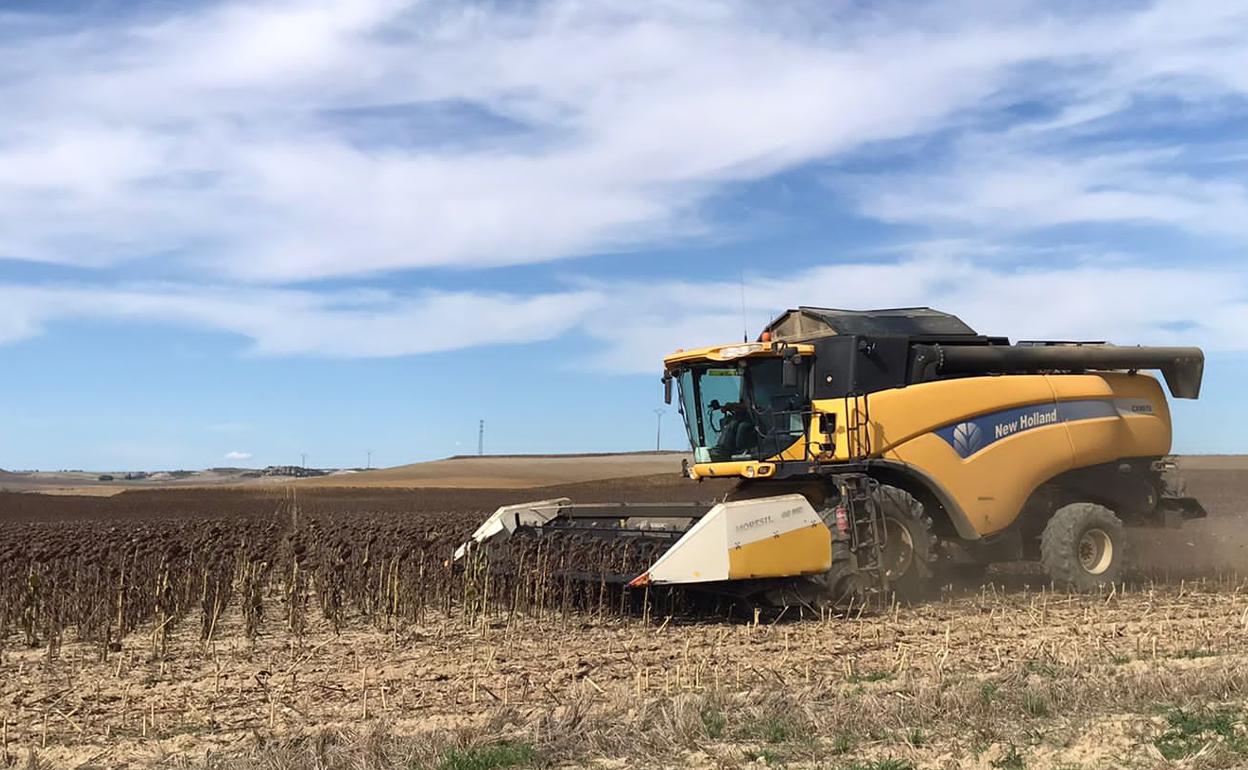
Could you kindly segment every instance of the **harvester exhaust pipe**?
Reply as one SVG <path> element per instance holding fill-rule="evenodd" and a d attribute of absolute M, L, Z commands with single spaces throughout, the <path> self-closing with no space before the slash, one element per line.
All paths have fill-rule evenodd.
<path fill-rule="evenodd" d="M 912 365 L 915 383 L 925 381 L 937 372 L 944 374 L 1015 374 L 1052 371 L 1127 370 L 1160 370 L 1174 398 L 1198 399 L 1203 377 L 1204 355 L 1200 348 L 1191 347 L 1132 347 L 1103 344 L 1030 344 L 973 346 L 972 345 L 917 345 Z"/>

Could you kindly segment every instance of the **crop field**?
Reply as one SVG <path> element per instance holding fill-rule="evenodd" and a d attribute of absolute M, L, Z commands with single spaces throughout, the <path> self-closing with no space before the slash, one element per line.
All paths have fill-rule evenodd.
<path fill-rule="evenodd" d="M 980 768 L 1246 767 L 1248 751 L 1248 471 L 1191 470 L 1189 489 L 1211 508 L 1211 518 L 1182 531 L 1141 533 L 1139 578 L 1102 595 L 1078 596 L 1053 591 L 1027 567 L 995 569 L 985 586 L 947 586 L 930 602 L 856 609 L 849 614 L 731 618 L 554 580 L 543 563 L 507 581 L 450 569 L 448 555 L 498 504 L 566 495 L 579 500 L 707 500 L 727 488 L 658 477 L 600 481 L 530 490 L 279 488 L 129 491 L 109 498 L 0 493 L 0 767 L 402 768 L 603 767 Z"/>

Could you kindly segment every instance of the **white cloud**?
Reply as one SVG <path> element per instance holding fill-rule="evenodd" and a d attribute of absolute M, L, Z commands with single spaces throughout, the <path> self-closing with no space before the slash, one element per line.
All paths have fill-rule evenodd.
<path fill-rule="evenodd" d="M 1006 102 L 1038 97 L 1084 105 L 1083 121 L 1130 113 L 1134 97 L 1172 96 L 1196 106 L 1248 91 L 1248 13 L 1231 3 L 1167 1 L 1065 17 L 1045 5 L 1010 4 L 1010 13 L 903 3 L 856 13 L 851 5 L 810 3 L 785 13 L 743 2 L 586 3 L 564 0 L 515 5 L 473 5 L 407 0 L 274 1 L 185 6 L 162 18 L 150 11 L 118 20 L 49 21 L 5 42 L 0 67 L 18 75 L 0 83 L 6 119 L 0 129 L 0 257 L 95 266 L 156 257 L 232 279 L 275 282 L 431 266 L 475 267 L 536 262 L 625 247 L 701 228 L 697 207 L 728 181 L 748 180 L 887 140 L 919 136 L 993 115 Z M 1195 228 L 1241 210 L 1243 193 L 1235 181 L 1141 178 L 1136 184 L 1092 196 L 1086 182 L 1106 167 L 1092 163 L 1060 175 L 1015 204 L 1041 225 L 1064 217 L 1135 220 L 1179 209 L 1164 222 Z M 965 182 L 947 206 L 922 195 L 924 176 L 896 197 L 874 195 L 866 210 L 892 220 L 965 221 L 966 210 L 1046 169 L 1016 161 L 977 185 Z M 453 124 L 431 135 L 421 134 L 434 115 L 450 112 Z M 1079 207 L 1058 205 L 1073 186 Z"/>
<path fill-rule="evenodd" d="M 224 454 L 224 459 L 232 461 L 244 461 L 252 459 L 253 455 L 251 453 L 240 451 L 231 451 Z"/>
<path fill-rule="evenodd" d="M 0 342 L 36 336 L 47 324 L 71 320 L 107 319 L 185 324 L 236 334 L 251 340 L 253 353 L 269 355 L 315 355 L 335 357 L 382 357 L 447 351 L 493 344 L 511 344 L 553 339 L 567 331 L 601 302 L 601 295 L 591 290 L 558 291 L 530 296 L 473 292 L 422 292 L 408 296 L 384 291 L 313 292 L 289 289 L 236 289 L 225 287 L 199 287 L 182 284 L 138 285 L 119 288 L 0 285 Z"/>
<path fill-rule="evenodd" d="M 973 228 L 976 233 L 1016 232 L 1074 223 L 1129 223 L 1178 228 L 1200 236 L 1226 236 L 1248 240 L 1248 186 L 1238 179 L 1201 178 L 1175 169 L 1176 152 L 1140 151 L 1098 152 L 1087 150 L 1036 148 L 1007 136 L 988 136 L 965 141 L 950 161 L 935 169 L 883 174 L 864 180 L 838 178 L 832 183 L 853 188 L 864 214 L 889 222 L 924 224 L 939 227 L 953 224 Z"/>
<path fill-rule="evenodd" d="M 778 311 L 801 304 L 853 308 L 932 306 L 959 316 L 979 332 L 1019 339 L 1094 339 L 1126 344 L 1199 345 L 1214 350 L 1246 350 L 1243 328 L 1248 328 L 1248 268 L 1196 271 L 1181 267 L 1154 267 L 1116 260 L 1105 266 L 1015 267 L 1000 264 L 992 255 L 985 259 L 930 256 L 897 261 L 836 264 L 814 268 L 780 278 L 747 277 L 747 320 L 752 339 Z M 589 333 L 605 345 L 601 355 L 591 361 L 594 367 L 621 373 L 658 372 L 663 357 L 676 349 L 729 342 L 741 338 L 740 286 L 737 282 L 615 286 L 605 293 L 614 303 L 586 321 Z"/>

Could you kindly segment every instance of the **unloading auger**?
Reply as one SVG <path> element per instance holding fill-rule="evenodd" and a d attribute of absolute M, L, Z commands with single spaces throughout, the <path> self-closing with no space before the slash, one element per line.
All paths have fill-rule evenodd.
<path fill-rule="evenodd" d="M 563 498 L 506 506 L 495 512 L 454 555 L 459 562 L 475 554 L 500 571 L 515 570 L 534 549 L 570 543 L 558 562 L 563 576 L 638 587 L 672 585 L 772 602 L 834 600 L 869 584 L 917 594 L 953 575 L 973 576 L 995 561 L 1039 560 L 1055 583 L 1085 591 L 1119 580 L 1130 561 L 1125 527 L 1175 527 L 1206 512 L 1174 479 L 1169 406 L 1158 380 L 1144 371 L 1159 371 L 1175 398 L 1198 398 L 1205 359 L 1199 348 L 1129 347 L 1096 342 L 1018 342 L 978 334 L 956 317 L 927 308 L 855 311 L 802 307 L 782 314 L 753 342 L 678 351 L 664 361 L 665 397 L 678 402 L 694 453 L 684 472 L 689 479 L 736 478 L 738 487 L 718 504 L 575 504 Z"/>

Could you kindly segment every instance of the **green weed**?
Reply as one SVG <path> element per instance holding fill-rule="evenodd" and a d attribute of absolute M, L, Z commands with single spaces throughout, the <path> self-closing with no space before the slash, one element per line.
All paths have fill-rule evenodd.
<path fill-rule="evenodd" d="M 868 762 L 856 762 L 845 766 L 840 770 L 915 770 L 915 766 L 910 762 L 906 760 L 889 758 L 887 759 Z"/>
<path fill-rule="evenodd" d="M 745 730 L 746 737 L 753 738 L 771 744 L 781 744 L 800 739 L 806 736 L 806 731 L 802 726 L 793 720 L 781 715 L 772 715 L 760 719 L 748 725 Z"/>
<path fill-rule="evenodd" d="M 876 670 L 859 673 L 855 673 L 850 675 L 847 681 L 851 684 L 870 683 L 884 681 L 889 679 L 893 676 L 892 672 L 885 670 Z"/>
<path fill-rule="evenodd" d="M 1023 703 L 1024 710 L 1032 717 L 1046 717 L 1050 713 L 1048 701 L 1043 696 L 1032 693 L 1028 693 L 1024 696 Z"/>
<path fill-rule="evenodd" d="M 708 709 L 701 712 L 701 720 L 705 731 L 708 737 L 714 740 L 718 740 L 724 736 L 727 724 L 727 718 L 723 713 L 717 710 Z"/>
<path fill-rule="evenodd" d="M 1168 728 L 1153 742 L 1165 759 L 1173 761 L 1193 756 L 1211 742 L 1221 742 L 1233 753 L 1248 754 L 1248 737 L 1237 733 L 1236 727 L 1243 719 L 1243 715 L 1231 710 L 1208 710 L 1190 711 L 1176 709 L 1166 714 Z"/>
<path fill-rule="evenodd" d="M 763 726 L 762 736 L 768 743 L 785 743 L 795 737 L 796 730 L 793 725 L 788 720 L 780 719 L 772 719 L 766 721 Z"/>
<path fill-rule="evenodd" d="M 452 749 L 447 751 L 437 766 L 437 770 L 496 770 L 533 764 L 538 759 L 538 753 L 534 748 L 526 744 L 505 742 L 462 749 Z"/>
<path fill-rule="evenodd" d="M 765 748 L 754 752 L 750 752 L 750 759 L 754 761 L 762 760 L 767 766 L 782 766 L 785 762 L 786 756 L 772 749 Z"/>

